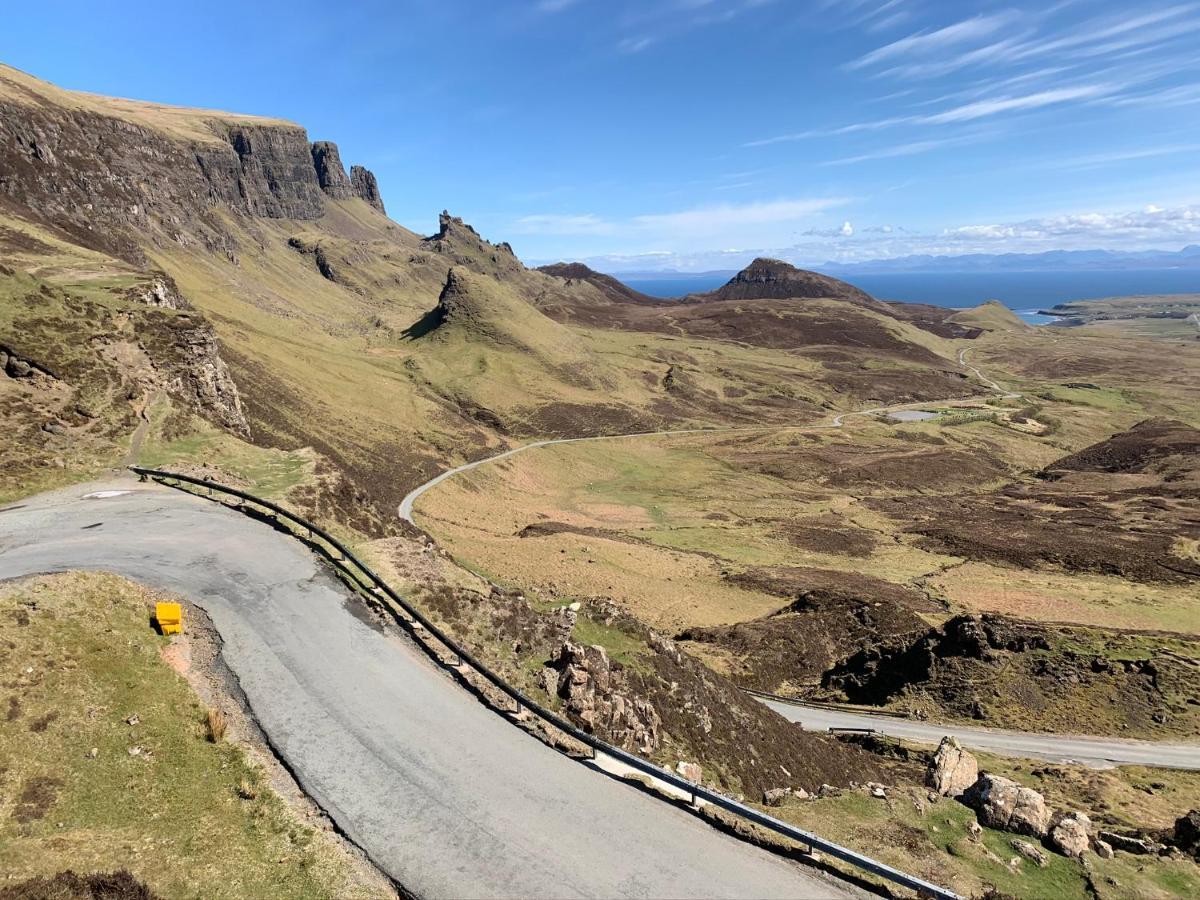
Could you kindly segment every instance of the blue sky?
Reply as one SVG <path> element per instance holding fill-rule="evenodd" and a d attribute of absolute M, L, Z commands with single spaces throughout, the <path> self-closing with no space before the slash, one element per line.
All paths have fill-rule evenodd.
<path fill-rule="evenodd" d="M 957 3 L 908 0 L 457 0 L 390 2 L 54 2 L 6 8 L 0 60 L 67 87 L 158 101 L 285 117 L 307 126 L 311 138 L 337 140 L 344 158 L 375 170 L 392 217 L 419 232 L 431 233 L 444 206 L 533 262 L 583 258 L 609 270 L 730 268 L 762 250 L 807 264 L 923 253 L 1034 251 L 1059 248 L 1175 248 L 1200 241 L 1200 3 L 1092 0 Z"/>

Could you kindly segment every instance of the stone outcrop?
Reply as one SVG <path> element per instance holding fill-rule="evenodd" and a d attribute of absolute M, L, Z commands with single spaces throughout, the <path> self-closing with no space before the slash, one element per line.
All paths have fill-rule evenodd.
<path fill-rule="evenodd" d="M 242 437 L 249 437 L 250 431 L 237 387 L 220 352 L 218 340 L 210 324 L 202 316 L 186 313 L 163 316 L 143 330 L 138 338 L 161 375 L 163 386 L 170 395 L 218 425 Z"/>
<path fill-rule="evenodd" d="M 9 347 L 0 344 L 0 373 L 10 378 L 17 379 L 35 379 L 40 377 L 50 379 L 57 379 L 56 375 L 48 369 L 32 360 L 20 355 Z"/>
<path fill-rule="evenodd" d="M 629 691 L 623 673 L 611 662 L 606 651 L 600 646 L 584 646 L 568 641 L 560 647 L 549 666 L 558 671 L 555 693 L 562 700 L 565 712 L 587 732 L 597 734 L 626 749 L 643 753 L 651 752 L 661 744 L 660 720 L 652 705 Z"/>
<path fill-rule="evenodd" d="M 355 192 L 343 166 L 336 143 L 325 141 L 317 141 L 312 144 L 311 149 L 312 158 L 319 185 L 326 195 L 336 200 L 347 200 L 355 196 Z"/>
<path fill-rule="evenodd" d="M 942 740 L 929 765 L 926 775 L 926 785 L 943 796 L 959 797 L 978 780 L 978 762 L 973 755 L 961 747 L 957 739 L 951 736 L 945 736 Z"/>
<path fill-rule="evenodd" d="M 977 663 L 993 663 L 1003 658 L 1003 654 L 1049 649 L 1043 626 L 1021 622 L 999 615 L 983 614 L 979 615 L 959 615 L 928 631 L 911 643 L 883 642 L 865 647 L 829 670 L 823 678 L 823 686 L 844 692 L 852 702 L 883 703 L 909 685 L 925 684 L 962 661 Z"/>
<path fill-rule="evenodd" d="M 1042 868 L 1047 867 L 1049 860 L 1045 853 L 1035 845 L 1027 841 L 1013 838 L 1010 842 L 1010 846 L 1019 854 Z"/>
<path fill-rule="evenodd" d="M 962 796 L 963 803 L 976 810 L 981 825 L 1000 830 L 1042 838 L 1046 836 L 1049 829 L 1050 813 L 1041 794 L 1004 777 L 985 773 Z"/>
<path fill-rule="evenodd" d="M 483 238 L 473 227 L 445 210 L 439 215 L 439 232 L 423 240 L 423 246 L 427 249 L 449 258 L 453 264 L 462 265 L 474 271 L 504 280 L 519 276 L 526 271 L 507 243 L 493 243 Z"/>
<path fill-rule="evenodd" d="M 1173 844 L 1185 853 L 1190 855 L 1200 861 L 1200 809 L 1193 809 L 1176 820 L 1173 833 Z"/>
<path fill-rule="evenodd" d="M 164 273 L 157 273 L 149 282 L 137 285 L 129 289 L 126 293 L 126 297 L 137 302 L 150 306 L 178 310 L 189 310 L 193 308 L 190 302 L 179 292 L 178 287 L 174 279 Z"/>
<path fill-rule="evenodd" d="M 363 200 L 380 212 L 387 214 L 380 194 L 376 177 L 370 170 L 358 165 L 351 166 L 350 178 L 354 195 Z"/>
<path fill-rule="evenodd" d="M 310 144 L 304 128 L 286 123 L 195 112 L 190 133 L 151 126 L 154 118 L 107 114 L 88 104 L 40 102 L 20 83 L 0 99 L 0 195 L 29 210 L 35 219 L 60 229 L 84 246 L 108 252 L 141 266 L 148 260 L 141 248 L 147 240 L 187 245 L 196 243 L 234 258 L 237 243 L 213 206 L 251 217 L 311 220 L 325 215 L 325 198 L 337 199 L 359 196 L 384 211 L 373 174 L 356 166 L 348 179 L 333 143 Z"/>
<path fill-rule="evenodd" d="M 1155 841 L 1140 837 L 1108 831 L 1099 831 L 1099 839 L 1108 844 L 1111 848 L 1136 855 L 1157 855 L 1165 848 Z"/>
<path fill-rule="evenodd" d="M 1060 852 L 1069 857 L 1081 858 L 1091 844 L 1092 823 L 1089 817 L 1081 812 L 1071 812 L 1058 818 L 1050 831 L 1049 838 L 1050 844 Z"/>

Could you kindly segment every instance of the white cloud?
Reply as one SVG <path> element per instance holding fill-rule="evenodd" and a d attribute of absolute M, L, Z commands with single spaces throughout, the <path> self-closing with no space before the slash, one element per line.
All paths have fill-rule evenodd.
<path fill-rule="evenodd" d="M 617 47 L 618 52 L 625 54 L 634 54 L 646 49 L 655 42 L 655 38 L 650 36 L 639 36 L 622 39 L 618 44 Z"/>
<path fill-rule="evenodd" d="M 993 33 L 1013 19 L 1011 12 L 989 15 L 981 15 L 932 31 L 918 32 L 879 48 L 847 64 L 847 69 L 861 69 L 892 58 L 940 52 L 945 47 L 970 42 Z"/>
<path fill-rule="evenodd" d="M 1070 157 L 1055 158 L 1047 163 L 1047 168 L 1078 169 L 1086 169 L 1097 168 L 1118 163 L 1188 153 L 1200 153 L 1200 144 L 1160 144 L 1155 146 L 1111 151 Z"/>
<path fill-rule="evenodd" d="M 1091 84 L 1048 90 L 1024 95 L 986 99 L 963 105 L 938 113 L 920 117 L 918 121 L 923 124 L 942 124 L 969 121 L 1010 111 L 1034 109 L 1070 101 L 1105 96 L 1115 93 L 1119 87 L 1102 84 Z"/>
<path fill-rule="evenodd" d="M 740 205 L 725 204 L 669 213 L 636 216 L 631 222 L 639 228 L 665 231 L 682 235 L 714 232 L 723 229 L 747 226 L 774 225 L 802 220 L 822 211 L 844 203 L 843 199 L 803 199 L 753 203 Z"/>
<path fill-rule="evenodd" d="M 591 214 L 574 215 L 538 214 L 521 217 L 513 223 L 512 229 L 515 233 L 530 235 L 605 235 L 615 233 L 616 225 Z"/>
<path fill-rule="evenodd" d="M 877 120 L 855 123 L 824 130 L 814 130 L 776 136 L 744 143 L 744 147 L 758 147 L 819 137 L 838 136 L 860 132 L 881 130 L 901 125 L 939 125 L 965 123 L 1009 112 L 1032 110 L 1073 101 L 1111 98 L 1123 88 L 1118 84 L 1083 84 L 1070 87 L 1057 88 L 1025 94 L 993 97 L 951 107 L 940 112 L 889 117 Z M 902 153 L 894 153 L 890 155 L 907 155 Z"/>
<path fill-rule="evenodd" d="M 518 218 L 508 226 L 508 231 L 515 234 L 565 237 L 617 238 L 635 245 L 648 246 L 706 246 L 755 245 L 779 240 L 801 223 L 809 222 L 827 210 L 847 203 L 843 198 L 816 198 L 812 199 L 789 199 L 741 204 L 720 204 L 660 213 L 652 213 L 617 219 L 590 214 L 536 214 Z M 842 233 L 850 226 L 847 222 L 837 233 Z"/>
<path fill-rule="evenodd" d="M 885 145 L 879 149 L 856 155 L 834 159 L 821 164 L 825 166 L 833 166 L 848 165 L 867 161 L 915 155 L 951 146 L 957 146 L 967 142 L 968 138 L 949 138 L 940 140 L 927 140 L 896 144 Z"/>
<path fill-rule="evenodd" d="M 842 228 L 808 229 L 802 232 L 803 242 L 787 246 L 767 243 L 739 245 L 745 249 L 686 252 L 657 251 L 652 254 L 632 254 L 584 257 L 584 261 L 604 271 L 671 269 L 687 271 L 740 267 L 756 256 L 769 255 L 811 267 L 829 261 L 849 263 L 911 255 L 959 255 L 973 253 L 999 254 L 1069 249 L 1177 249 L 1186 244 L 1200 243 L 1200 205 L 1167 208 L 1149 203 L 1136 210 L 1113 212 L 1081 212 L 1021 221 L 968 224 L 925 234 L 890 224 L 852 228 L 847 221 Z"/>
<path fill-rule="evenodd" d="M 1080 241 L 1111 246 L 1116 239 L 1126 246 L 1193 239 L 1200 234 L 1200 206 L 1186 206 L 1167 209 L 1151 203 L 1138 210 L 1115 213 L 1093 212 L 1070 214 L 1012 223 L 967 225 L 945 230 L 942 234 L 943 238 L 990 241 L 1039 241 L 1054 244 L 1066 242 L 1080 247 Z"/>

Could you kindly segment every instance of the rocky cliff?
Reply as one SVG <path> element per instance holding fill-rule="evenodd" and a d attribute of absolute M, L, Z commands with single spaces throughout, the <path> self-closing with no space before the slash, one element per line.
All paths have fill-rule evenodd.
<path fill-rule="evenodd" d="M 81 243 L 141 264 L 144 259 L 139 247 L 147 237 L 187 245 L 196 241 L 209 249 L 231 251 L 232 242 L 213 207 L 250 217 L 309 220 L 325 215 L 325 199 L 346 200 L 358 195 L 382 212 L 377 183 L 369 171 L 355 166 L 353 178 L 346 177 L 336 145 L 326 141 L 310 145 L 305 129 L 290 123 L 121 102 L 119 115 L 79 94 L 50 95 L 51 87 L 6 67 L 0 67 L 0 195 L 38 220 L 62 230 Z M 190 116 L 186 131 L 177 122 L 186 114 Z"/>
<path fill-rule="evenodd" d="M 313 142 L 311 149 L 313 162 L 320 186 L 327 195 L 337 200 L 348 200 L 356 194 L 343 166 L 337 145 L 327 141 Z"/>
<path fill-rule="evenodd" d="M 363 200 L 380 212 L 385 213 L 384 205 L 380 194 L 376 177 L 372 172 L 361 166 L 355 164 L 351 169 L 350 178 L 354 195 Z"/>

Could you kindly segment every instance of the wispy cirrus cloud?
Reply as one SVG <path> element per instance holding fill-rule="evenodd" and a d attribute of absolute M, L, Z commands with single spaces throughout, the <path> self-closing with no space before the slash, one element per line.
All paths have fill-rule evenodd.
<path fill-rule="evenodd" d="M 651 243 L 692 242 L 698 240 L 718 240 L 723 243 L 739 242 L 757 236 L 760 240 L 780 227 L 810 221 L 819 214 L 847 203 L 847 198 L 828 197 L 824 198 L 793 198 L 738 204 L 718 204 L 660 213 L 649 213 L 623 218 L 607 218 L 592 214 L 539 214 L 519 217 L 508 228 L 517 234 L 565 236 L 620 236 Z"/>
<path fill-rule="evenodd" d="M 869 67 L 899 57 L 939 52 L 946 48 L 974 41 L 992 34 L 1013 20 L 1013 14 L 1008 12 L 987 15 L 980 15 L 931 31 L 920 31 L 876 49 L 846 64 L 845 68 L 853 70 Z"/>
<path fill-rule="evenodd" d="M 1033 110 L 1072 101 L 1109 97 L 1118 92 L 1123 85 L 1105 84 L 1084 84 L 1015 95 L 996 96 L 950 107 L 938 112 L 889 117 L 830 128 L 804 131 L 745 142 L 744 147 L 759 147 L 814 138 L 844 135 L 867 131 L 875 131 L 902 125 L 940 125 L 969 122 L 1009 112 Z"/>
<path fill-rule="evenodd" d="M 646 49 L 656 42 L 656 38 L 649 35 L 642 35 L 638 36 L 625 38 L 618 42 L 616 49 L 619 53 L 626 54 L 633 54 L 638 53 Z"/>

